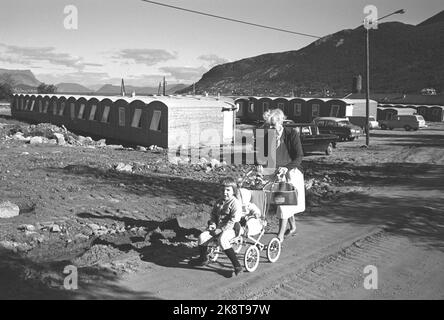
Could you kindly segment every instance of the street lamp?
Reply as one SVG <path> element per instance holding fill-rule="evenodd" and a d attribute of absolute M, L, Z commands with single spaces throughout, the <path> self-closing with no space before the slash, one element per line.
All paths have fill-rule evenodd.
<path fill-rule="evenodd" d="M 365 24 L 366 34 L 366 122 L 365 126 L 366 132 L 366 145 L 368 148 L 369 144 L 369 104 L 370 80 L 369 71 L 370 67 L 369 54 L 369 31 L 371 27 L 372 26 L 366 26 Z M 376 22 L 393 15 L 398 14 L 404 14 L 406 10 L 402 9 L 401 9 L 380 18 L 372 22 L 372 23 Z"/>

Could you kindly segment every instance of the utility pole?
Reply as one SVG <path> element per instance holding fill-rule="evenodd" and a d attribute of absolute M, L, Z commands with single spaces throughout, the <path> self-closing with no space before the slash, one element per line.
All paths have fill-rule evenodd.
<path fill-rule="evenodd" d="M 366 46 L 365 50 L 366 60 L 366 112 L 366 122 L 365 126 L 366 132 L 366 145 L 368 148 L 369 144 L 369 112 L 370 80 L 370 76 L 369 74 L 370 70 L 369 47 L 369 31 L 372 27 L 371 25 L 367 25 L 368 21 L 364 20 L 364 27 L 366 30 Z M 380 18 L 375 21 L 371 22 L 372 24 L 377 22 L 383 19 L 396 14 L 405 14 L 405 9 L 401 9 Z"/>
<path fill-rule="evenodd" d="M 167 95 L 166 94 L 166 81 L 164 76 L 163 81 L 163 96 Z"/>

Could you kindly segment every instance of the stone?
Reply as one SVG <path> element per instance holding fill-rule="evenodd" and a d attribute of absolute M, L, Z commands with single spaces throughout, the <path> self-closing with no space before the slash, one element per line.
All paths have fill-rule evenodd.
<path fill-rule="evenodd" d="M 60 226 L 59 226 L 55 224 L 50 227 L 50 231 L 54 233 L 58 233 L 62 231 L 61 230 Z"/>
<path fill-rule="evenodd" d="M 32 137 L 29 142 L 29 143 L 33 145 L 38 144 L 42 144 L 44 142 L 43 137 L 38 136 L 34 136 L 36 137 Z"/>
<path fill-rule="evenodd" d="M 19 230 L 26 231 L 35 231 L 36 229 L 37 228 L 33 225 L 27 224 L 23 224 L 18 227 Z"/>
<path fill-rule="evenodd" d="M 95 224 L 91 223 L 93 224 L 88 224 L 88 228 L 89 226 L 93 231 L 101 229 L 100 228 L 100 226 L 96 224 Z"/>
<path fill-rule="evenodd" d="M 192 212 L 194 213 L 190 213 L 184 214 L 175 218 L 177 224 L 179 228 L 190 229 L 196 228 L 197 229 L 201 229 L 206 227 L 207 223 L 210 218 L 209 214 L 205 212 Z"/>
<path fill-rule="evenodd" d="M 147 151 L 147 148 L 146 148 L 142 146 L 137 146 L 137 150 L 140 151 L 144 152 Z"/>
<path fill-rule="evenodd" d="M 96 142 L 96 143 L 98 147 L 106 147 L 106 140 L 104 139 L 102 139 Z"/>
<path fill-rule="evenodd" d="M 216 168 L 220 166 L 221 164 L 219 163 L 221 162 L 216 159 L 211 159 L 210 162 L 210 164 L 212 168 Z"/>
<path fill-rule="evenodd" d="M 121 172 L 125 172 L 132 173 L 133 169 L 133 167 L 131 165 L 122 163 L 118 163 L 115 168 L 116 171 Z"/>
<path fill-rule="evenodd" d="M 30 137 L 26 138 L 24 136 L 22 132 L 18 132 L 12 136 L 12 139 L 22 141 L 29 142 L 31 138 Z"/>
<path fill-rule="evenodd" d="M 19 207 L 15 204 L 8 201 L 6 201 L 0 203 L 0 218 L 10 218 L 15 217 L 19 215 L 20 211 Z"/>
<path fill-rule="evenodd" d="M 61 145 L 65 145 L 66 143 L 64 135 L 59 133 L 54 133 L 54 135 L 57 141 L 57 144 Z"/>

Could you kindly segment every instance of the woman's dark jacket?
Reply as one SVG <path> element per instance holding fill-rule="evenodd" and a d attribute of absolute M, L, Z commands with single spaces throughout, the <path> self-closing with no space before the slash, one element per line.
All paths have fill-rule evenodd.
<path fill-rule="evenodd" d="M 302 171 L 302 167 L 301 164 L 303 156 L 303 150 L 302 145 L 299 134 L 294 128 L 288 127 L 284 127 L 282 135 L 283 135 L 285 144 L 287 148 L 290 157 L 292 161 L 285 166 L 287 168 L 290 170 L 294 168 L 297 168 Z M 268 132 L 264 127 L 259 129 L 265 129 L 265 134 L 264 139 L 265 137 L 264 148 L 265 154 L 268 155 Z"/>

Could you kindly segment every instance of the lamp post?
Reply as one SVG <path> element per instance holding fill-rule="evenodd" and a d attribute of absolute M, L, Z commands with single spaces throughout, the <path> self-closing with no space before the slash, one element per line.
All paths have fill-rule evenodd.
<path fill-rule="evenodd" d="M 366 134 L 366 145 L 368 148 L 369 144 L 369 105 L 370 85 L 370 77 L 369 73 L 370 69 L 369 48 L 369 31 L 371 27 L 372 26 L 365 25 L 364 26 L 366 30 L 366 64 L 366 122 L 365 126 Z M 374 21 L 373 23 L 381 20 L 390 16 L 397 14 L 401 14 L 405 13 L 405 9 L 401 9 L 380 18 Z"/>

